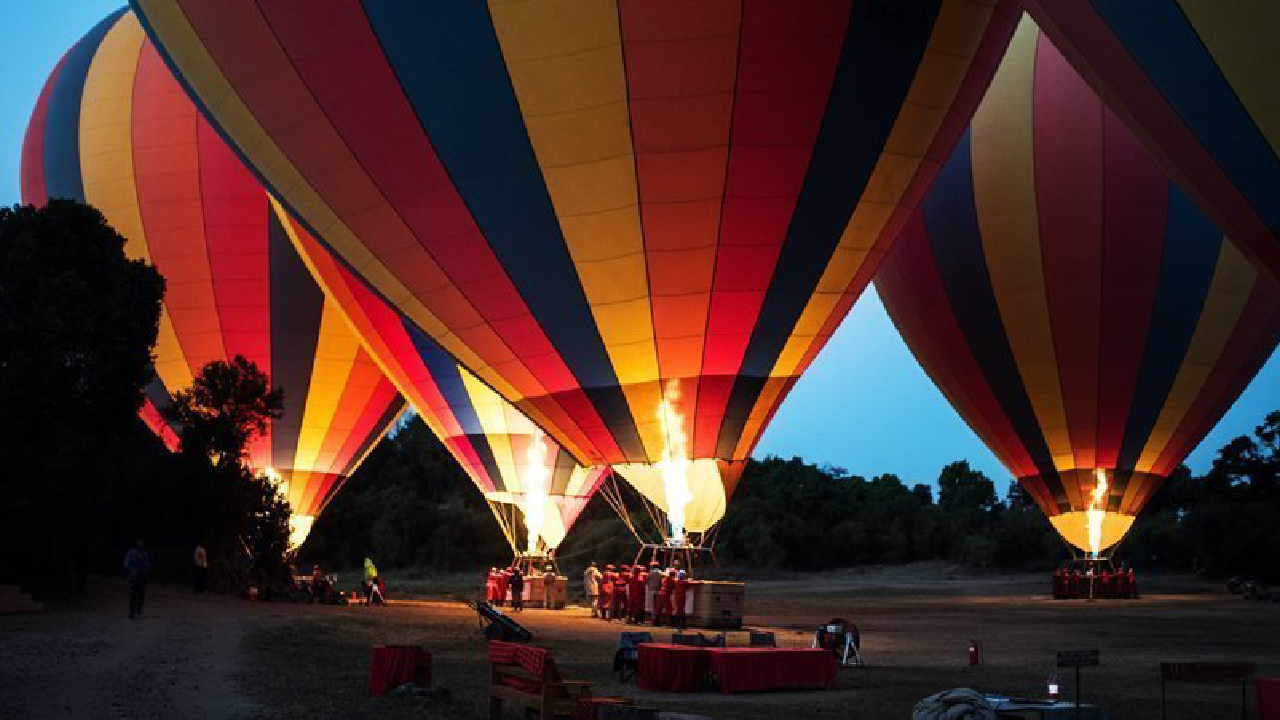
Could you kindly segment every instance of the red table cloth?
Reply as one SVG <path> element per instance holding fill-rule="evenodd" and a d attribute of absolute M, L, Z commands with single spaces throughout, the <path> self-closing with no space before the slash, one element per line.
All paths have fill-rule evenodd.
<path fill-rule="evenodd" d="M 1259 717 L 1263 720 L 1280 720 L 1280 677 L 1259 677 L 1255 680 L 1258 699 Z"/>
<path fill-rule="evenodd" d="M 760 648 L 706 648 L 712 672 L 717 679 L 722 694 L 820 687 L 829 688 L 834 686 L 837 673 L 833 654 L 824 649 Z"/>
<path fill-rule="evenodd" d="M 710 660 L 705 648 L 657 643 L 645 643 L 638 646 L 638 685 L 645 690 L 663 692 L 696 692 L 702 690 L 706 684 L 710 666 Z"/>
<path fill-rule="evenodd" d="M 431 655 L 418 645 L 380 645 L 373 646 L 368 686 L 369 696 L 382 696 L 392 689 L 402 684 L 411 682 L 429 687 L 432 679 Z"/>

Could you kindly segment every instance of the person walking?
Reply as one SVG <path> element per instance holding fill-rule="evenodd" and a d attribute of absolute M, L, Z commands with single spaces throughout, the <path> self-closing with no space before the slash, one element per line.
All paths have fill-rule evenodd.
<path fill-rule="evenodd" d="M 523 600 L 524 578 L 518 566 L 513 566 L 510 573 L 509 586 L 511 591 L 513 612 L 522 612 L 523 608 Z"/>
<path fill-rule="evenodd" d="M 138 540 L 135 547 L 129 550 L 124 557 L 123 565 L 129 590 L 129 609 L 128 616 L 131 620 L 141 614 L 145 600 L 145 593 L 150 570 L 150 561 L 143 540 Z"/>
<path fill-rule="evenodd" d="M 545 609 L 555 609 L 555 588 L 557 576 L 552 565 L 548 564 L 543 575 L 543 596 Z"/>
<path fill-rule="evenodd" d="M 193 551 L 193 588 L 196 593 L 202 593 L 206 585 L 208 570 L 208 562 L 206 550 L 202 543 L 198 542 Z"/>
<path fill-rule="evenodd" d="M 601 611 L 599 603 L 599 598 L 601 575 L 596 563 L 592 562 L 584 572 L 583 579 L 584 592 L 591 609 L 592 617 L 596 618 L 601 616 Z"/>

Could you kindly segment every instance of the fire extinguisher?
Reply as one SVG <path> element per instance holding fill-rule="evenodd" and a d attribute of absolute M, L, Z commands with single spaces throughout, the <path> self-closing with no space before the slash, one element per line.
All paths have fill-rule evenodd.
<path fill-rule="evenodd" d="M 982 665 L 982 646 L 980 641 L 975 639 L 970 641 L 968 650 L 970 666 Z"/>

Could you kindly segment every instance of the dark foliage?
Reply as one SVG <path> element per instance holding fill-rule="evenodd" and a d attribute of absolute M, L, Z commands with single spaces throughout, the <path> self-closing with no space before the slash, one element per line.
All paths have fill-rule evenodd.
<path fill-rule="evenodd" d="M 219 360 L 208 363 L 194 380 L 191 387 L 174 393 L 171 404 L 162 411 L 167 420 L 183 429 L 181 438 L 184 451 L 199 451 L 221 462 L 238 462 L 251 439 L 266 432 L 271 420 L 282 417 L 283 393 L 281 389 L 270 389 L 268 378 L 253 363 L 238 354 L 229 363 Z"/>
<path fill-rule="evenodd" d="M 943 560 L 978 568 L 1014 570 L 1047 570 L 1072 554 L 1031 499 L 1015 482 L 1002 500 L 991 480 L 962 461 L 943 467 L 936 481 L 937 498 L 931 485 L 908 484 L 892 474 L 865 479 L 835 468 L 772 457 L 749 462 L 718 534 L 717 553 L 724 566 L 813 570 L 847 566 Z M 400 434 L 380 445 L 318 523 L 304 551 L 309 560 L 353 568 L 370 551 L 382 567 L 424 566 L 440 570 L 472 569 L 509 560 L 509 552 L 478 493 L 435 438 L 416 418 Z M 1261 574 L 1280 582 L 1280 542 L 1271 525 L 1280 514 L 1280 414 L 1273 412 L 1251 437 L 1238 438 L 1223 448 L 1213 470 L 1203 479 L 1180 467 L 1139 517 L 1132 532 L 1118 547 L 1117 555 L 1145 570 L 1197 571 L 1222 576 L 1240 573 Z M 635 556 L 636 542 L 600 497 L 593 499 L 560 549 L 562 569 L 574 573 L 588 562 L 628 562 Z"/>
<path fill-rule="evenodd" d="M 240 461 L 244 445 L 269 417 L 279 417 L 280 396 L 267 390 L 265 377 L 242 358 L 208 367 L 190 390 L 179 393 L 179 417 L 184 423 L 184 454 L 172 455 L 137 417 L 145 386 L 153 377 L 151 349 L 156 340 L 164 282 L 153 266 L 125 257 L 125 239 L 109 227 L 98 210 L 71 201 L 54 199 L 46 208 L 18 207 L 0 210 L 0 451 L 5 459 L 0 474 L 0 538 L 8 558 L 0 566 L 0 583 L 17 583 L 46 597 L 82 588 L 87 572 L 120 574 L 123 552 L 141 538 L 149 544 L 156 579 L 182 580 L 190 573 L 192 547 L 202 539 L 209 548 L 214 581 L 238 585 L 282 576 L 289 511 L 270 482 L 253 477 Z"/>
<path fill-rule="evenodd" d="M 316 522 L 310 536 L 299 552 L 299 565 L 304 568 L 317 561 L 324 566 L 358 567 L 367 555 L 380 567 L 420 566 L 444 572 L 510 562 L 511 553 L 479 491 L 421 419 L 415 416 L 374 449 Z"/>
<path fill-rule="evenodd" d="M 181 425 L 181 452 L 174 461 L 186 487 L 176 502 L 194 544 L 203 541 L 209 556 L 211 578 L 214 584 L 233 589 L 251 585 L 274 585 L 283 582 L 289 573 L 285 559 L 289 534 L 289 507 L 271 480 L 253 475 L 244 461 L 249 442 L 266 431 L 270 420 L 282 417 L 283 391 L 270 388 L 268 377 L 252 362 L 237 354 L 230 362 L 215 360 L 204 366 L 189 388 L 174 393 L 173 403 L 162 411 L 166 418 Z"/>
<path fill-rule="evenodd" d="M 106 461 L 147 462 L 124 452 L 136 427 L 143 387 L 152 376 L 150 350 L 156 339 L 164 281 L 151 265 L 125 258 L 125 239 L 108 226 L 99 211 L 69 200 L 53 200 L 43 210 L 28 206 L 0 209 L 0 452 L 5 460 L 0 485 L 0 533 L 8 559 L 0 568 L 4 578 L 42 585 L 70 586 L 83 577 L 88 544 L 112 502 L 111 482 L 121 466 L 109 466 Z"/>

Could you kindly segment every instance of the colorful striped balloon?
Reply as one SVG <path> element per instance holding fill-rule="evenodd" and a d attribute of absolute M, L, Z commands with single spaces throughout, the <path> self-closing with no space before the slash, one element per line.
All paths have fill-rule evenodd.
<path fill-rule="evenodd" d="M 1032 23 L 1024 19 L 970 127 L 882 267 L 876 284 L 898 329 L 932 379 L 1073 545 L 1094 552 L 1118 542 L 1161 482 L 1205 436 L 1265 361 L 1280 338 L 1280 294 L 1175 185 Z"/>
<path fill-rule="evenodd" d="M 207 114 L 294 215 L 383 298 L 587 465 L 612 464 L 674 519 L 682 511 L 718 517 L 767 421 L 868 283 L 887 247 L 959 135 L 997 63 L 1015 22 L 1010 0 L 677 0 L 429 2 L 385 0 L 133 0 L 147 30 Z"/>
<path fill-rule="evenodd" d="M 1280 65 L 1280 6 L 1272 0 L 1237 0 L 1227 3 L 1187 0 L 1076 0 L 1026 0 L 1027 9 L 1076 69 L 1131 128 L 1179 184 L 1267 271 L 1280 283 L 1280 94 L 1276 90 L 1276 72 Z"/>
<path fill-rule="evenodd" d="M 148 386 L 143 418 L 172 443 L 177 438 L 156 412 L 208 362 L 242 355 L 256 363 L 285 394 L 284 415 L 249 447 L 249 466 L 279 479 L 295 515 L 296 541 L 402 410 L 404 402 L 368 355 L 336 306 L 328 302 L 294 250 L 261 185 L 200 116 L 147 39 L 134 15 L 122 10 L 111 15 L 82 38 L 59 63 L 41 93 L 24 142 L 21 175 L 23 202 L 42 204 L 52 197 L 69 197 L 96 206 L 126 239 L 127 254 L 153 262 L 168 282 L 155 354 L 156 379 Z"/>
<path fill-rule="evenodd" d="M 536 555 L 552 554 L 607 475 L 608 467 L 584 468 L 518 410 L 451 358 L 432 340 L 370 291 L 299 225 L 289 220 L 286 226 L 295 246 L 330 299 L 341 307 L 373 357 L 484 494 L 515 552 Z"/>

